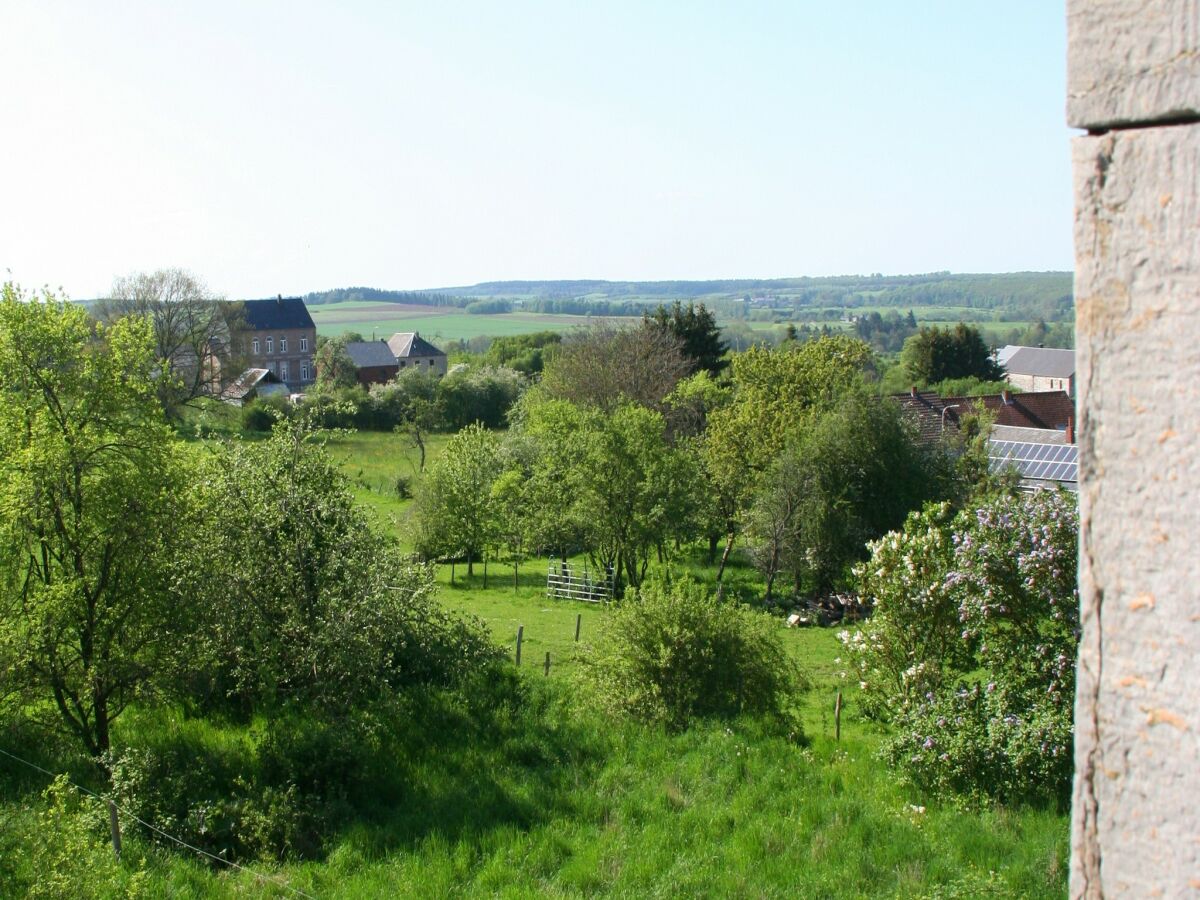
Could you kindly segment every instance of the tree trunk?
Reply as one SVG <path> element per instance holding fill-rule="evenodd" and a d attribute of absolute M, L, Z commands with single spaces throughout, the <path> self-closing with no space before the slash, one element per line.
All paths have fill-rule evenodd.
<path fill-rule="evenodd" d="M 483 589 L 486 590 L 488 585 L 488 558 L 486 553 L 483 558 Z"/>
<path fill-rule="evenodd" d="M 720 536 L 719 534 L 713 533 L 708 536 L 708 545 L 707 562 L 710 566 L 715 563 Z"/>
<path fill-rule="evenodd" d="M 514 570 L 513 583 L 514 591 L 518 591 L 519 583 L 518 579 L 519 575 L 519 563 L 514 560 Z"/>
<path fill-rule="evenodd" d="M 473 577 L 473 552 L 468 551 L 467 555 L 468 571 L 468 578 Z"/>
<path fill-rule="evenodd" d="M 735 533 L 730 532 L 728 539 L 721 558 L 716 580 L 721 582 L 725 568 L 735 540 Z"/>

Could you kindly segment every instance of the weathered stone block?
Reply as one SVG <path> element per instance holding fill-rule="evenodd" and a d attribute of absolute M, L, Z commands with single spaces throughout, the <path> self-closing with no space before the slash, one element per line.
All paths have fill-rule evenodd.
<path fill-rule="evenodd" d="M 1200 0 L 1068 0 L 1068 123 L 1074 127 L 1096 129 L 1119 125 L 1188 118 L 1200 114 Z"/>
<path fill-rule="evenodd" d="M 1083 625 L 1076 710 L 1076 754 L 1071 891 L 1072 897 L 1189 896 L 1200 886 L 1200 548 L 1200 212 L 1200 124 L 1113 132 L 1074 141 L 1078 398 L 1080 405 L 1081 515 L 1080 584 Z"/>

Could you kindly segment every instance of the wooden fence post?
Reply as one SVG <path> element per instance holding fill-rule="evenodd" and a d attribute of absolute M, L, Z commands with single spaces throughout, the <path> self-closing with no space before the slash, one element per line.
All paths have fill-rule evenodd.
<path fill-rule="evenodd" d="M 516 664 L 518 667 L 521 663 L 521 659 L 523 636 L 523 625 L 519 625 L 517 634 L 516 653 Z"/>
<path fill-rule="evenodd" d="M 835 741 L 840 742 L 840 721 L 843 703 L 842 692 L 838 690 L 835 705 Z"/>
<path fill-rule="evenodd" d="M 115 857 L 119 860 L 121 855 L 122 849 L 118 812 L 115 804 L 110 798 L 105 801 L 108 809 L 111 839 Z"/>
<path fill-rule="evenodd" d="M 548 650 L 545 655 L 544 671 L 544 675 L 548 677 L 550 669 L 551 663 L 551 655 Z"/>
<path fill-rule="evenodd" d="M 575 642 L 578 642 L 580 638 L 581 620 L 582 616 L 580 612 L 577 617 L 575 628 L 574 639 Z"/>

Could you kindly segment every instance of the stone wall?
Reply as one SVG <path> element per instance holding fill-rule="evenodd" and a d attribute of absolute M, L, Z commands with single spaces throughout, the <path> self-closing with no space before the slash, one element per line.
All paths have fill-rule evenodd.
<path fill-rule="evenodd" d="M 1076 278 L 1081 526 L 1080 590 L 1083 627 L 1076 708 L 1076 766 L 1072 834 L 1071 897 L 1194 896 L 1200 888 L 1200 524 L 1200 141 L 1200 4 L 1189 0 L 1068 0 L 1069 64 L 1068 123 L 1089 133 L 1074 140 Z"/>

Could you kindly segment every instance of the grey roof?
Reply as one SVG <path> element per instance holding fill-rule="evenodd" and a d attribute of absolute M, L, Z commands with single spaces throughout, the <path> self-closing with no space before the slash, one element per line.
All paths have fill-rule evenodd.
<path fill-rule="evenodd" d="M 433 357 L 446 355 L 443 351 L 426 341 L 416 332 L 409 333 L 396 333 L 386 342 L 398 359 L 405 359 L 415 357 Z"/>
<path fill-rule="evenodd" d="M 397 360 L 388 343 L 382 340 L 376 341 L 362 341 L 348 342 L 345 348 L 356 368 L 393 366 L 397 366 Z"/>
<path fill-rule="evenodd" d="M 989 436 L 990 440 L 1039 444 L 1066 444 L 1066 430 L 1032 428 L 998 425 L 993 425 Z"/>
<path fill-rule="evenodd" d="M 242 399 L 257 388 L 265 384 L 280 383 L 279 379 L 271 370 L 264 368 L 249 368 L 228 385 L 222 395 L 228 399 Z"/>
<path fill-rule="evenodd" d="M 1075 350 L 1052 349 L 1028 347 L 1015 347 L 1003 364 L 1009 374 L 1013 374 L 1060 378 L 1069 378 L 1075 375 Z"/>
<path fill-rule="evenodd" d="M 278 297 L 274 299 L 258 300 L 247 300 L 243 302 L 244 318 L 247 327 L 254 330 L 315 328 L 315 324 L 302 298 L 286 298 Z"/>

